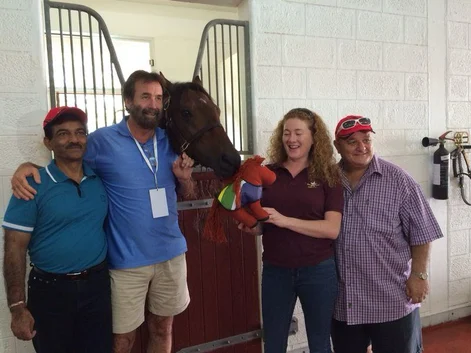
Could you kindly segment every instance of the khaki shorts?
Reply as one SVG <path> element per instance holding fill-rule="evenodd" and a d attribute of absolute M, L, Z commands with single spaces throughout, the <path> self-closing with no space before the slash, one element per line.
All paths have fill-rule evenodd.
<path fill-rule="evenodd" d="M 110 270 L 112 306 L 113 332 L 119 334 L 131 332 L 139 327 L 144 322 L 146 298 L 149 311 L 157 316 L 174 316 L 184 311 L 189 304 L 190 300 L 187 284 L 187 271 L 185 253 L 174 258 L 164 262 L 152 265 L 135 268 Z"/>

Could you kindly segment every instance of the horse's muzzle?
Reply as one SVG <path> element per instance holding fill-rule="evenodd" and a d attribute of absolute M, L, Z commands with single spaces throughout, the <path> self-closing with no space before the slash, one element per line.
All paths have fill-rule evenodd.
<path fill-rule="evenodd" d="M 230 154 L 223 154 L 220 159 L 219 165 L 213 168 L 216 175 L 224 179 L 229 178 L 235 174 L 239 168 L 241 163 L 241 156 L 237 153 L 232 153 Z"/>

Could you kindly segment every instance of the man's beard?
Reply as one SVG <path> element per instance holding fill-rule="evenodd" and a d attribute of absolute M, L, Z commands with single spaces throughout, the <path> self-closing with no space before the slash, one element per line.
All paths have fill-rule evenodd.
<path fill-rule="evenodd" d="M 129 109 L 130 115 L 134 120 L 141 128 L 150 130 L 155 129 L 158 125 L 160 121 L 161 117 L 161 109 L 143 108 L 138 105 L 132 105 Z M 152 117 L 149 115 L 146 114 L 152 114 Z"/>

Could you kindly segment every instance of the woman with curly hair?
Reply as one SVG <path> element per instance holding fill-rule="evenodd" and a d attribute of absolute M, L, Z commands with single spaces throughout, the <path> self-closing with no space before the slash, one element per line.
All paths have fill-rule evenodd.
<path fill-rule="evenodd" d="M 339 234 L 343 205 L 343 193 L 330 135 L 323 121 L 316 113 L 304 108 L 297 108 L 288 112 L 278 124 L 271 138 L 268 155 L 271 164 L 267 166 L 276 173 L 277 179 L 272 186 L 263 190 L 262 205 L 269 214 L 269 219 L 262 225 L 255 229 L 239 228 L 254 234 L 263 234 L 262 312 L 264 333 L 264 353 L 286 353 L 290 323 L 298 297 L 303 309 L 310 353 L 331 353 L 330 328 L 337 291 L 337 277 L 334 259 L 333 243 Z"/>

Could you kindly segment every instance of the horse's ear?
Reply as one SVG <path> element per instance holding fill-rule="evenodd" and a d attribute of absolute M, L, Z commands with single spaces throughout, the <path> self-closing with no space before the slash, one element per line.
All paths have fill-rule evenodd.
<path fill-rule="evenodd" d="M 199 76 L 198 75 L 194 77 L 192 82 L 201 86 L 203 86 L 203 84 Z"/>
<path fill-rule="evenodd" d="M 173 83 L 166 79 L 166 78 L 161 71 L 160 73 L 159 71 L 159 74 L 161 77 L 164 83 L 165 88 L 168 90 L 170 90 L 173 85 Z"/>

